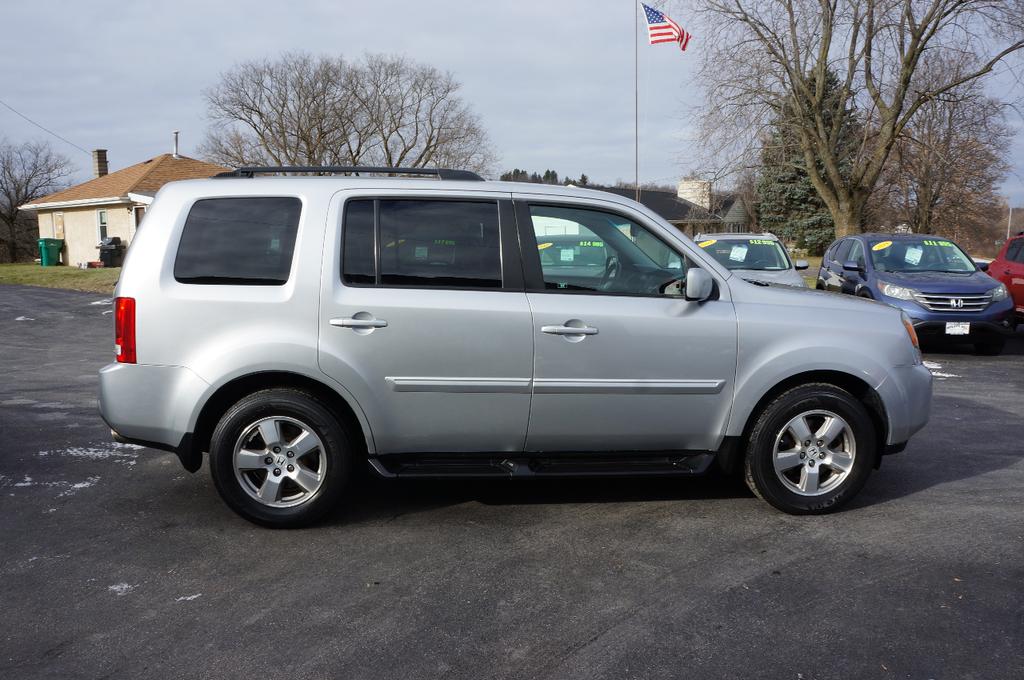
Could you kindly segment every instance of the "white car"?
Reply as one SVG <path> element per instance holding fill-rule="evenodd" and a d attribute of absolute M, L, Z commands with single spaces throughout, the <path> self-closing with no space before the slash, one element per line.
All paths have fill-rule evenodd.
<path fill-rule="evenodd" d="M 799 272 L 808 269 L 808 263 L 804 260 L 792 261 L 782 243 L 771 233 L 722 233 L 720 234 L 700 234 L 695 239 L 700 247 L 724 267 L 732 271 L 738 276 L 749 281 L 786 285 L 801 288 L 807 287 Z"/>

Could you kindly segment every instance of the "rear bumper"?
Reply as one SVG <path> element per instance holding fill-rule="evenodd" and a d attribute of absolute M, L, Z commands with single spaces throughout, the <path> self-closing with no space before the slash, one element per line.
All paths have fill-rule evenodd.
<path fill-rule="evenodd" d="M 189 419 L 209 385 L 185 367 L 111 363 L 99 371 L 99 404 L 101 416 L 119 440 L 177 453 L 188 470 L 197 469 L 189 424 Z"/>
<path fill-rule="evenodd" d="M 930 414 L 932 395 L 932 374 L 924 365 L 898 367 L 891 369 L 887 378 L 877 389 L 883 403 L 888 421 L 888 430 L 886 446 L 896 450 L 927 424 Z"/>

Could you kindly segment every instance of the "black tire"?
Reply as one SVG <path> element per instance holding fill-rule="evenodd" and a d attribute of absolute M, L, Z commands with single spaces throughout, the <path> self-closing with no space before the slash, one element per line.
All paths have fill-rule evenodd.
<path fill-rule="evenodd" d="M 211 438 L 210 455 L 210 470 L 216 488 L 227 505 L 246 520 L 271 528 L 294 528 L 308 525 L 318 520 L 336 506 L 350 479 L 354 447 L 343 426 L 327 406 L 310 393 L 293 389 L 279 388 L 260 391 L 247 396 L 231 407 L 220 420 Z M 321 453 L 326 459 L 326 471 L 321 485 L 309 498 L 292 507 L 280 508 L 265 505 L 248 494 L 235 474 L 234 463 L 234 446 L 246 429 L 255 422 L 271 416 L 296 419 L 307 425 L 322 443 Z"/>
<path fill-rule="evenodd" d="M 975 354 L 985 356 L 996 356 L 1002 354 L 1005 348 L 1006 342 L 1005 338 L 1000 337 L 996 339 L 975 343 L 974 348 Z"/>
<path fill-rule="evenodd" d="M 865 405 L 843 389 L 827 383 L 812 383 L 790 389 L 772 400 L 758 415 L 748 439 L 745 463 L 745 478 L 750 489 L 760 498 L 783 512 L 796 515 L 823 514 L 837 510 L 851 500 L 864 486 L 876 462 L 878 450 L 876 427 Z M 843 418 L 849 426 L 856 445 L 856 452 L 851 470 L 837 487 L 817 496 L 805 496 L 791 490 L 779 479 L 774 467 L 775 439 L 790 421 L 802 413 L 816 410 L 829 411 Z"/>

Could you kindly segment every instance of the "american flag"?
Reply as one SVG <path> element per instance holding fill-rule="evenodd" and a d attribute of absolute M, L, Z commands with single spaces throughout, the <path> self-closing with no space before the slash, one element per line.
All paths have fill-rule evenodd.
<path fill-rule="evenodd" d="M 671 19 L 661 12 L 641 3 L 648 23 L 649 43 L 654 44 L 674 42 L 678 44 L 681 50 L 685 51 L 692 36 Z"/>

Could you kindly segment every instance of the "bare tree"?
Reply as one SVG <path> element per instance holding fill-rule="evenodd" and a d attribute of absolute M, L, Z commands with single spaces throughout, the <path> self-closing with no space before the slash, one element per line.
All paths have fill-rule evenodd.
<path fill-rule="evenodd" d="M 885 168 L 891 150 L 920 109 L 931 101 L 991 73 L 999 63 L 1024 48 L 1024 0 L 702 0 L 704 62 L 700 74 L 710 98 L 703 112 L 703 128 L 710 150 L 730 161 L 752 155 L 765 125 L 785 109 L 812 183 L 832 214 L 838 236 L 860 231 L 868 201 Z M 938 50 L 957 56 L 964 67 L 923 83 L 918 70 L 925 55 Z M 839 144 L 850 115 L 861 115 L 864 133 L 852 158 Z M 839 75 L 840 97 L 829 96 L 825 89 L 829 70 Z"/>
<path fill-rule="evenodd" d="M 972 80 L 926 102 L 898 138 L 882 176 L 881 189 L 891 205 L 891 219 L 906 223 L 917 233 L 940 233 L 958 240 L 971 241 L 997 219 L 1002 207 L 997 188 L 1009 167 L 1006 156 L 1013 133 L 1004 118 L 1004 104 L 986 95 L 979 81 Z M 943 55 L 930 55 L 922 70 L 922 82 L 940 80 L 960 66 Z"/>
<path fill-rule="evenodd" d="M 452 75 L 398 56 L 367 55 L 360 63 L 290 52 L 275 60 L 243 62 L 221 76 L 220 82 L 205 93 L 212 126 L 200 151 L 210 159 L 228 165 L 272 164 L 277 165 L 371 165 L 421 167 L 435 164 L 487 172 L 494 160 L 479 118 L 459 96 L 459 85 Z"/>
<path fill-rule="evenodd" d="M 54 151 L 46 142 L 28 142 L 13 144 L 4 139 L 0 139 L 0 230 L 0 243 L 7 261 L 18 261 L 23 248 L 30 244 L 35 233 L 35 223 L 19 210 L 21 206 L 66 187 L 67 180 L 74 171 L 70 159 Z"/>

